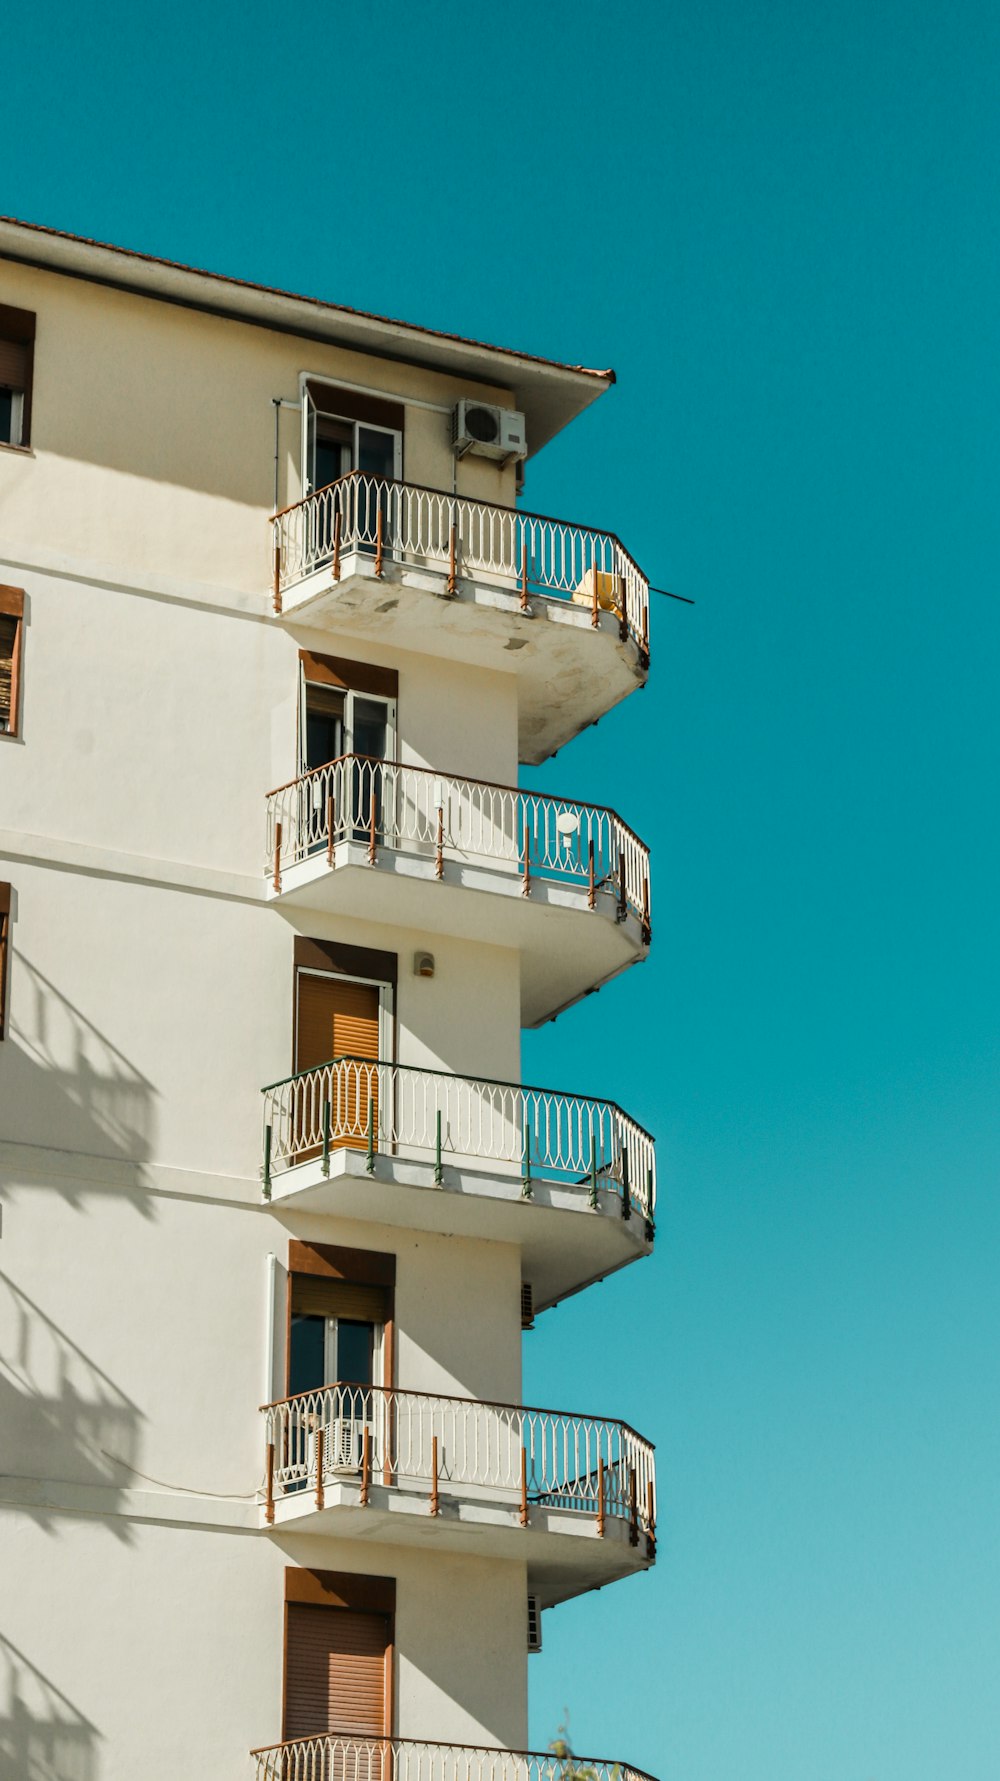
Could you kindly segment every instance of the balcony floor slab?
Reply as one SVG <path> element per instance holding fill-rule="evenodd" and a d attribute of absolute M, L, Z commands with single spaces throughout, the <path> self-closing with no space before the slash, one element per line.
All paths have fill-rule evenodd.
<path fill-rule="evenodd" d="M 421 856 L 380 846 L 374 867 L 369 863 L 367 848 L 360 842 L 340 842 L 331 868 L 324 848 L 282 871 L 279 891 L 269 882 L 269 898 L 280 907 L 301 908 L 475 940 L 487 934 L 492 943 L 521 953 L 522 1024 L 530 1028 L 541 1024 L 648 956 L 641 922 L 632 912 L 620 920 L 614 887 L 598 888 L 595 908 L 590 910 L 586 885 L 533 876 L 529 895 L 523 894 L 523 880 L 515 864 L 445 860 L 441 879 L 437 878 L 433 851 Z"/>
<path fill-rule="evenodd" d="M 327 566 L 283 591 L 281 616 L 285 620 L 369 642 L 392 643 L 399 648 L 515 674 L 518 682 L 519 758 L 523 764 L 539 764 L 645 683 L 648 668 L 634 640 L 621 640 L 617 615 L 601 611 L 595 628 L 590 608 L 567 599 L 533 592 L 524 613 L 516 586 L 459 574 L 456 594 L 448 595 L 446 572 L 387 561 L 381 578 L 376 577 L 373 555 L 353 551 L 342 558 L 340 579 L 335 582 Z"/>
<path fill-rule="evenodd" d="M 328 1176 L 319 1157 L 273 1177 L 271 1205 L 275 1211 L 300 1212 L 384 1223 L 398 1227 L 517 1244 L 522 1252 L 522 1277 L 532 1285 L 535 1310 L 540 1311 L 652 1253 L 652 1240 L 639 1210 L 624 1219 L 621 1200 L 615 1192 L 599 1187 L 597 1208 L 591 1207 L 589 1184 L 536 1180 L 529 1200 L 523 1196 L 520 1174 L 497 1167 L 494 1171 L 445 1164 L 442 1185 L 435 1184 L 433 1163 L 377 1154 L 370 1175 L 365 1153 L 347 1148 L 331 1151 Z"/>
<path fill-rule="evenodd" d="M 325 1486 L 323 1509 L 317 1509 L 312 1490 L 288 1494 L 275 1502 L 274 1531 L 328 1534 L 424 1549 L 428 1553 L 455 1552 L 483 1558 L 513 1559 L 528 1563 L 528 1592 L 537 1595 L 545 1608 L 650 1568 L 654 1560 L 644 1534 L 633 1547 L 626 1521 L 609 1515 L 603 1537 L 593 1514 L 530 1505 L 528 1527 L 521 1527 L 517 1501 L 451 1496 L 442 1485 L 439 1514 L 433 1516 L 427 1493 L 372 1483 L 367 1506 L 361 1504 L 360 1480 L 345 1477 Z"/>

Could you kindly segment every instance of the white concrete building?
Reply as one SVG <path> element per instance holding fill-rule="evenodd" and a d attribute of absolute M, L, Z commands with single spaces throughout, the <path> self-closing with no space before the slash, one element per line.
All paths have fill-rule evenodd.
<path fill-rule="evenodd" d="M 526 1755 L 529 1634 L 546 1608 L 654 1562 L 655 1496 L 651 1447 L 626 1425 L 521 1405 L 521 1330 L 548 1306 L 651 1251 L 654 1210 L 653 1141 L 618 1105 L 521 1085 L 520 1035 L 645 956 L 650 938 L 648 853 L 615 812 L 516 790 L 519 763 L 540 762 L 646 680 L 648 583 L 616 537 L 521 511 L 518 467 L 606 389 L 612 374 L 564 366 L 11 222 L 0 222 L 0 817 L 3 1035 L 0 1051 L 0 1774 L 14 1781 L 236 1781 L 539 1781 L 552 1759 Z"/>

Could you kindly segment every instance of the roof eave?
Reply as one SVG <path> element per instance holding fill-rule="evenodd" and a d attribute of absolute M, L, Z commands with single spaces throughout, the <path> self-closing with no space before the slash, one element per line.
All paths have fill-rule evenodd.
<path fill-rule="evenodd" d="M 293 293 L 188 266 L 12 218 L 0 217 L 0 258 L 97 283 L 154 300 L 178 304 L 253 325 L 511 390 L 515 405 L 525 413 L 531 456 L 615 382 L 615 372 L 569 365 Z"/>

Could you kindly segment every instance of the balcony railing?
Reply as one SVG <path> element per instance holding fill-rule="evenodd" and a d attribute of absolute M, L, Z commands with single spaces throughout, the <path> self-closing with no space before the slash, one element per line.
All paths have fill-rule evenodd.
<path fill-rule="evenodd" d="M 532 1505 L 593 1516 L 603 1536 L 609 1518 L 627 1523 L 633 1546 L 644 1536 L 652 1558 L 655 1538 L 655 1468 L 653 1447 L 624 1423 L 572 1414 L 423 1393 L 336 1383 L 262 1408 L 266 1424 L 267 1519 L 273 1520 L 275 1497 L 311 1491 L 322 1509 L 326 1487 L 345 1477 L 360 1477 L 362 1503 L 367 1502 L 372 1479 L 402 1488 L 426 1490 L 432 1515 L 439 1514 L 441 1495 L 505 1496 L 527 1527 Z"/>
<path fill-rule="evenodd" d="M 645 940 L 650 938 L 649 850 L 613 810 L 483 781 L 442 775 L 430 769 L 347 754 L 267 794 L 266 868 L 279 890 L 282 870 L 322 853 L 333 866 L 337 847 L 348 841 L 362 842 L 373 865 L 382 848 L 432 860 L 438 877 L 443 877 L 445 861 L 497 863 L 520 876 L 523 894 L 529 895 L 533 878 L 587 888 L 590 908 L 597 907 L 599 897 L 613 898 L 619 920 L 631 913 L 641 921 Z"/>
<path fill-rule="evenodd" d="M 354 471 L 273 516 L 274 609 L 280 612 L 283 592 L 328 564 L 335 582 L 339 579 L 343 554 L 360 551 L 372 556 L 376 575 L 381 575 L 385 561 L 436 570 L 448 576 L 448 592 L 454 595 L 461 577 L 487 577 L 511 584 L 526 609 L 531 591 L 574 600 L 590 607 L 593 625 L 599 625 L 601 609 L 615 613 L 622 641 L 631 636 L 645 658 L 649 652 L 649 582 L 614 534 L 523 511 Z"/>
<path fill-rule="evenodd" d="M 490 1748 L 394 1739 L 372 1739 L 334 1732 L 251 1752 L 256 1765 L 255 1781 L 569 1781 L 580 1774 L 588 1781 L 654 1781 L 646 1772 L 612 1760 L 530 1752 L 515 1752 Z"/>
<path fill-rule="evenodd" d="M 624 1218 L 637 1209 L 651 1228 L 655 1209 L 655 1151 L 653 1138 L 614 1103 L 510 1083 L 473 1078 L 343 1055 L 264 1088 L 264 1192 L 269 1198 L 273 1176 L 319 1156 L 327 1169 L 332 1149 L 351 1148 L 366 1151 L 369 1172 L 374 1170 L 376 1155 L 434 1159 L 436 1181 L 441 1182 L 445 1160 L 462 1164 L 486 1163 L 520 1178 L 522 1195 L 530 1199 L 535 1180 L 585 1184 L 596 1208 L 600 1188 L 618 1195 Z"/>

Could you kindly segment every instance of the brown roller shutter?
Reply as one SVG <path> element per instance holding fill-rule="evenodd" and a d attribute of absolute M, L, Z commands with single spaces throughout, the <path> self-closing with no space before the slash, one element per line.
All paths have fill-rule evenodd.
<path fill-rule="evenodd" d="M 14 672 L 20 619 L 0 616 L 0 732 L 12 731 L 15 727 Z"/>
<path fill-rule="evenodd" d="M 26 389 L 28 377 L 28 347 L 23 343 L 0 339 L 0 386 L 22 392 Z"/>
<path fill-rule="evenodd" d="M 289 1602 L 287 1606 L 287 1631 L 284 1740 L 291 1741 L 338 1731 L 360 1738 L 382 1738 L 389 1735 L 386 1723 L 386 1665 L 391 1633 L 387 1615 Z"/>
<path fill-rule="evenodd" d="M 292 1275 L 292 1309 L 294 1313 L 341 1318 L 384 1325 L 389 1315 L 389 1294 L 386 1288 L 349 1282 L 330 1281 L 313 1275 Z"/>
<path fill-rule="evenodd" d="M 379 1061 L 379 986 L 300 972 L 298 979 L 298 999 L 296 1041 L 296 1072 L 307 1071 L 338 1057 Z M 331 1109 L 334 1146 L 365 1149 L 370 1116 L 377 1129 L 378 1103 L 376 1072 L 347 1071 L 334 1082 Z"/>

